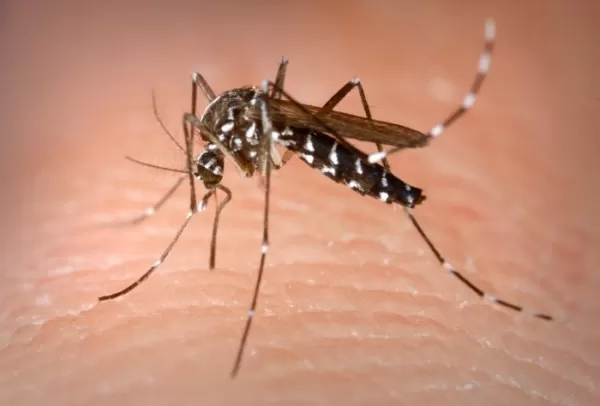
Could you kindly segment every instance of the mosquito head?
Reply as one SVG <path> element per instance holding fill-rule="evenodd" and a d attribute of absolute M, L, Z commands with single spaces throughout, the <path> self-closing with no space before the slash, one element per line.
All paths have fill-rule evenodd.
<path fill-rule="evenodd" d="M 196 160 L 196 171 L 194 175 L 198 180 L 202 181 L 207 189 L 211 189 L 221 182 L 223 176 L 224 162 L 224 155 L 217 149 L 213 150 L 207 149 L 198 156 Z"/>

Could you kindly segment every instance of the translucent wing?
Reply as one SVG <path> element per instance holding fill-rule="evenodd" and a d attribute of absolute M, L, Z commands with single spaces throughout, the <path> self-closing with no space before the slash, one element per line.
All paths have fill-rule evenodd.
<path fill-rule="evenodd" d="M 269 104 L 273 122 L 279 127 L 283 126 L 308 128 L 321 132 L 346 138 L 377 143 L 400 148 L 419 148 L 428 145 L 431 137 L 419 131 L 400 125 L 383 121 L 369 120 L 367 118 L 336 111 L 322 112 L 320 107 L 302 104 L 301 106 L 295 101 L 270 99 Z M 332 129 L 336 134 L 330 134 Z"/>

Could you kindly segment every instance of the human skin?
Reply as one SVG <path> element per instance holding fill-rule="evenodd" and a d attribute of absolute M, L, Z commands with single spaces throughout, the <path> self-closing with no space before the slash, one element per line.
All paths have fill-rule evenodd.
<path fill-rule="evenodd" d="M 92 6 L 42 3 L 3 5 L 5 70 L 2 130 L 2 270 L 0 274 L 0 405 L 191 404 L 247 405 L 524 404 L 591 405 L 600 403 L 599 242 L 597 199 L 600 195 L 597 120 L 600 94 L 593 69 L 600 61 L 594 40 L 600 36 L 594 3 L 532 2 L 513 4 L 384 2 L 272 5 L 267 2 L 194 2 L 167 2 L 153 7 L 105 2 Z M 216 269 L 208 272 L 208 251 L 214 204 L 196 216 L 164 264 L 141 286 L 117 301 L 97 303 L 97 297 L 121 289 L 141 275 L 161 254 L 182 222 L 190 199 L 186 184 L 154 217 L 137 226 L 115 228 L 106 224 L 135 216 L 161 197 L 177 176 L 125 162 L 124 154 L 163 166 L 181 167 L 184 158 L 163 133 L 152 114 L 151 89 L 156 92 L 159 111 L 167 127 L 182 140 L 181 114 L 189 109 L 191 72 L 200 71 L 216 92 L 273 78 L 281 55 L 290 59 L 286 88 L 303 103 L 322 104 L 349 79 L 360 74 L 375 117 L 426 131 L 460 103 L 473 77 L 483 40 L 483 19 L 494 16 L 499 33 L 490 75 L 473 109 L 426 149 L 401 152 L 390 159 L 396 175 L 425 190 L 428 200 L 414 212 L 444 256 L 490 294 L 557 316 L 551 323 L 485 303 L 442 269 L 401 212 L 329 181 L 295 158 L 272 178 L 270 246 L 258 308 L 238 379 L 229 377 L 255 280 L 260 252 L 263 194 L 257 179 L 243 179 L 227 161 L 224 182 L 234 193 L 220 225 Z M 338 109 L 361 115 L 357 94 L 352 94 Z"/>

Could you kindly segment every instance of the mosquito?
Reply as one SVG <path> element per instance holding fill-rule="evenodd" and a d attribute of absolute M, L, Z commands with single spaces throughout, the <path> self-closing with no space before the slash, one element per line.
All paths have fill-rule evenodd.
<path fill-rule="evenodd" d="M 186 170 L 164 168 L 136 161 L 145 165 L 181 173 L 180 177 L 163 198 L 133 221 L 138 222 L 154 214 L 161 206 L 187 178 L 190 184 L 190 204 L 184 220 L 170 244 L 155 263 L 136 281 L 118 292 L 100 297 L 100 301 L 113 299 L 126 294 L 148 278 L 166 258 L 195 213 L 203 211 L 208 201 L 219 190 L 227 196 L 218 204 L 213 224 L 209 263 L 209 269 L 215 269 L 217 230 L 221 212 L 232 197 L 231 191 L 221 184 L 225 161 L 230 161 L 244 177 L 260 176 L 264 186 L 264 205 L 261 254 L 252 298 L 231 374 L 237 376 L 254 318 L 269 245 L 269 212 L 271 171 L 280 169 L 294 156 L 337 183 L 343 184 L 361 195 L 374 198 L 384 203 L 400 205 L 418 233 L 442 267 L 481 298 L 514 311 L 522 312 L 543 320 L 553 320 L 551 315 L 533 311 L 485 292 L 447 261 L 425 232 L 411 210 L 426 200 L 423 190 L 405 182 L 393 174 L 387 161 L 388 156 L 403 149 L 425 147 L 471 108 L 489 70 L 495 38 L 495 22 L 490 19 L 485 22 L 484 49 L 479 58 L 477 74 L 461 105 L 441 123 L 425 133 L 400 125 L 373 119 L 361 81 L 357 78 L 352 79 L 343 86 L 321 107 L 299 103 L 283 89 L 288 60 L 282 59 L 274 82 L 265 80 L 260 87 L 240 87 L 216 95 L 204 78 L 197 72 L 192 75 L 192 111 L 184 114 L 182 121 L 186 143 L 184 148 L 167 132 L 169 136 L 186 155 Z M 354 89 L 358 91 L 364 111 L 365 117 L 334 111 L 335 107 Z M 368 155 L 352 145 L 348 139 L 372 142 L 377 146 L 378 152 Z M 209 103 L 201 116 L 196 115 L 199 89 Z M 202 182 L 207 191 L 199 203 L 196 197 L 195 180 Z M 203 142 L 203 151 L 194 158 L 193 147 L 196 136 Z M 277 145 L 286 149 L 282 157 L 279 152 Z M 384 152 L 383 145 L 393 147 Z"/>

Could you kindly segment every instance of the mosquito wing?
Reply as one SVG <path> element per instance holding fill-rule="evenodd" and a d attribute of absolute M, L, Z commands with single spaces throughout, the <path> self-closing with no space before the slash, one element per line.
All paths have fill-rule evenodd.
<path fill-rule="evenodd" d="M 269 102 L 271 115 L 274 123 L 294 127 L 312 128 L 316 131 L 328 133 L 332 130 L 338 135 L 344 138 L 349 138 L 402 148 L 419 148 L 428 145 L 431 136 L 410 128 L 400 125 L 383 121 L 369 120 L 367 118 L 336 111 L 322 112 L 322 108 L 303 104 L 301 106 L 292 101 L 276 99 L 270 99 Z"/>

